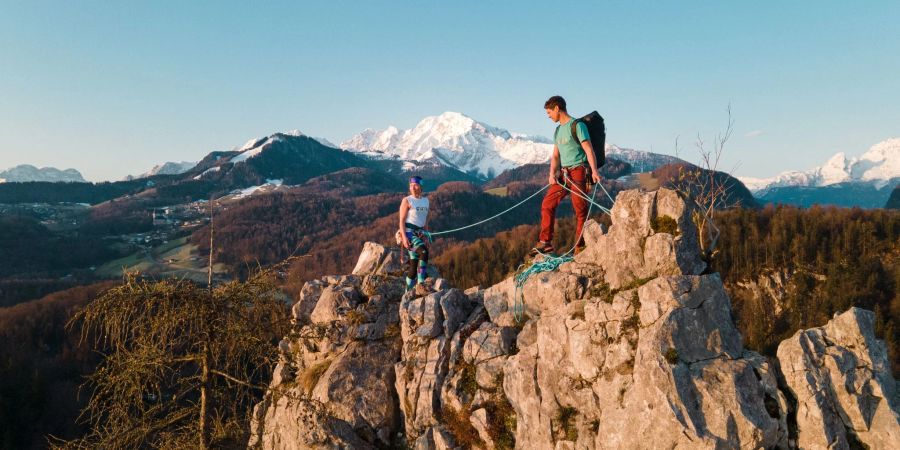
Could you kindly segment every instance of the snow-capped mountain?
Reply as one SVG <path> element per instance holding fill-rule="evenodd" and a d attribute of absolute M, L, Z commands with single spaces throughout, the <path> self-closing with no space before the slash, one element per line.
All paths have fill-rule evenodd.
<path fill-rule="evenodd" d="M 505 171 L 527 164 L 547 163 L 551 154 L 553 144 L 550 138 L 515 133 L 477 121 L 461 113 L 446 112 L 438 116 L 426 117 L 412 129 L 402 130 L 392 127 L 382 130 L 367 129 L 342 143 L 341 148 L 359 153 L 369 158 L 395 158 L 407 161 L 434 161 L 465 172 L 477 174 L 478 178 L 489 179 Z M 648 171 L 669 163 L 683 162 L 678 158 L 615 146 L 607 143 L 606 154 L 630 163 L 639 171 Z"/>
<path fill-rule="evenodd" d="M 686 163 L 686 161 L 674 156 L 621 147 L 607 143 L 605 149 L 607 157 L 612 157 L 621 161 L 627 162 L 632 165 L 633 172 L 649 172 L 667 164 L 680 163 Z"/>
<path fill-rule="evenodd" d="M 480 178 L 491 178 L 506 170 L 525 164 L 547 162 L 553 142 L 546 138 L 515 133 L 477 121 L 460 113 L 446 112 L 438 116 L 426 117 L 413 128 L 402 131 L 393 126 L 381 131 L 367 129 L 342 143 L 340 148 L 363 153 L 368 156 L 383 155 L 409 161 L 422 161 L 435 160 L 464 172 L 476 173 Z"/>
<path fill-rule="evenodd" d="M 181 161 L 183 162 L 168 162 L 156 165 L 147 172 L 136 176 L 129 175 L 124 179 L 129 180 L 144 178 L 156 175 L 176 175 L 184 173 L 190 170 L 196 166 L 198 162 Z"/>
<path fill-rule="evenodd" d="M 844 152 L 835 154 L 824 165 L 805 171 L 787 171 L 770 178 L 760 178 L 738 177 L 757 197 L 765 195 L 771 189 L 783 187 L 821 187 L 834 185 L 842 183 L 866 183 L 871 184 L 877 189 L 881 189 L 900 176 L 900 138 L 892 138 L 874 145 L 869 150 L 859 157 L 848 158 Z"/>
<path fill-rule="evenodd" d="M 276 133 L 271 135 L 252 139 L 248 141 L 241 147 L 235 147 L 235 151 L 240 152 L 228 161 L 234 163 L 244 162 L 260 154 L 273 143 L 280 142 L 286 137 L 306 137 L 314 140 L 327 147 L 338 149 L 339 147 L 326 139 L 307 135 L 296 129 L 286 132 Z"/>
<path fill-rule="evenodd" d="M 86 182 L 79 171 L 73 168 L 61 170 L 51 167 L 38 168 L 27 164 L 22 164 L 4 171 L 0 171 L 0 182 L 32 182 L 36 181 L 47 182 Z"/>

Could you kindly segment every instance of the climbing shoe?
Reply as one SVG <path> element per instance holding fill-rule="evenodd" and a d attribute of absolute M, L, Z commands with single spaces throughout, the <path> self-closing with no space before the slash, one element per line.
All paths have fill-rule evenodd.
<path fill-rule="evenodd" d="M 531 256 L 536 256 L 539 254 L 545 254 L 552 253 L 554 250 L 553 245 L 547 242 L 539 241 L 532 249 L 530 253 Z"/>
<path fill-rule="evenodd" d="M 577 255 L 582 252 L 585 248 L 585 246 L 583 245 L 577 245 L 574 250 L 574 255 Z"/>

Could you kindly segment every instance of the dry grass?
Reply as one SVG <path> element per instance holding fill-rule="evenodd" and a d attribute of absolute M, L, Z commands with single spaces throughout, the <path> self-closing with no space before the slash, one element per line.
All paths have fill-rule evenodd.
<path fill-rule="evenodd" d="M 669 216 L 664 215 L 652 218 L 650 225 L 654 232 L 659 233 L 667 233 L 677 237 L 678 233 L 678 227 L 677 223 L 675 219 Z"/>
<path fill-rule="evenodd" d="M 678 362 L 678 358 L 679 358 L 677 350 L 673 348 L 669 348 L 666 352 L 664 356 L 667 362 L 672 365 L 676 365 Z"/>
<path fill-rule="evenodd" d="M 488 423 L 488 432 L 497 450 L 510 450 L 514 449 L 516 444 L 515 433 L 517 425 L 517 417 L 515 412 L 508 400 L 503 393 L 502 387 L 492 396 L 491 401 L 484 405 L 487 411 Z"/>
<path fill-rule="evenodd" d="M 557 411 L 556 421 L 558 425 L 561 436 L 564 440 L 575 442 L 578 438 L 578 431 L 576 425 L 576 420 L 577 410 L 573 407 L 562 407 Z"/>
<path fill-rule="evenodd" d="M 448 405 L 442 406 L 441 415 L 442 422 L 449 432 L 453 435 L 457 445 L 462 448 L 485 448 L 486 445 L 479 435 L 477 431 L 471 423 L 470 418 L 470 412 L 464 405 L 463 409 L 458 411 Z"/>
<path fill-rule="evenodd" d="M 332 361 L 330 360 L 326 360 L 321 362 L 320 362 L 313 365 L 304 370 L 298 378 L 299 383 L 308 396 L 312 391 L 324 373 L 329 368 Z"/>
<path fill-rule="evenodd" d="M 392 339 L 400 336 L 401 332 L 400 326 L 397 324 L 390 324 L 386 326 L 384 333 L 384 338 L 388 339 Z"/>
<path fill-rule="evenodd" d="M 473 398 L 478 389 L 476 378 L 476 369 L 475 365 L 460 358 L 457 370 L 461 372 L 460 385 L 460 389 L 471 398 Z"/>
<path fill-rule="evenodd" d="M 366 322 L 366 316 L 362 312 L 355 310 L 351 310 L 347 312 L 346 317 L 347 322 L 352 326 L 359 325 Z"/>

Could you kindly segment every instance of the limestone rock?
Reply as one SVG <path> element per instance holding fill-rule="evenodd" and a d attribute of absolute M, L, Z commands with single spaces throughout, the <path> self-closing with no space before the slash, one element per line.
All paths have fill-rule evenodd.
<path fill-rule="evenodd" d="M 488 414 L 486 409 L 481 408 L 472 412 L 470 418 L 470 422 L 481 440 L 486 443 L 486 450 L 492 450 L 495 448 L 488 429 Z"/>
<path fill-rule="evenodd" d="M 623 191 L 616 200 L 609 230 L 590 220 L 585 226 L 586 249 L 571 261 L 529 278 L 518 293 L 512 277 L 484 289 L 455 290 L 435 273 L 429 281 L 437 292 L 417 298 L 413 292 L 403 293 L 398 252 L 367 242 L 352 275 L 324 277 L 304 286 L 293 312 L 299 326 L 279 344 L 280 357 L 269 392 L 253 413 L 250 444 L 265 448 L 389 448 L 400 445 L 426 450 L 470 447 L 535 449 L 752 448 L 848 448 L 865 445 L 871 448 L 898 448 L 897 388 L 891 376 L 883 343 L 874 339 L 871 313 L 853 309 L 823 327 L 800 332 L 778 348 L 778 364 L 746 349 L 731 317 L 731 303 L 718 274 L 705 274 L 691 205 L 672 190 L 661 189 L 655 192 Z"/>
<path fill-rule="evenodd" d="M 468 362 L 476 365 L 487 360 L 508 354 L 512 348 L 517 332 L 513 327 L 499 327 L 490 322 L 484 322 L 465 342 L 463 353 L 463 358 Z"/>
<path fill-rule="evenodd" d="M 364 284 L 379 292 L 391 292 L 383 286 L 395 282 L 389 276 L 368 275 L 361 279 L 355 276 L 330 276 L 307 283 L 301 292 L 299 303 L 304 307 L 295 306 L 294 311 L 310 310 L 309 320 L 298 321 L 294 331 L 279 343 L 280 360 L 265 398 L 256 408 L 251 421 L 251 448 L 275 449 L 292 448 L 373 448 L 393 445 L 401 419 L 394 387 L 394 365 L 400 356 L 399 329 L 399 296 L 391 298 L 378 294 L 366 298 L 358 291 Z M 314 301 L 313 308 L 308 308 L 305 303 Z"/>
<path fill-rule="evenodd" d="M 567 303 L 583 298 L 586 294 L 586 279 L 572 273 L 559 271 L 541 273 L 530 277 L 522 287 L 523 298 L 529 300 L 524 303 L 524 313 L 531 317 L 537 317 L 547 312 L 554 312 L 565 309 Z"/>
<path fill-rule="evenodd" d="M 691 217 L 692 207 L 674 191 L 666 189 L 650 192 L 642 192 L 635 190 L 620 192 L 611 213 L 612 225 L 606 234 L 598 232 L 599 225 L 586 223 L 585 240 L 587 248 L 575 258 L 577 262 L 599 265 L 606 273 L 606 282 L 615 290 L 635 280 L 667 275 L 696 275 L 702 273 L 706 266 L 700 257 L 698 234 Z M 675 225 L 675 232 L 657 224 L 668 221 Z"/>
<path fill-rule="evenodd" d="M 509 358 L 504 370 L 504 390 L 518 415 L 517 442 L 528 442 L 531 448 L 645 448 L 648 441 L 662 448 L 682 447 L 787 447 L 786 402 L 779 394 L 768 364 L 759 356 L 743 350 L 740 336 L 730 320 L 730 304 L 718 275 L 676 276 L 653 279 L 640 287 L 616 293 L 611 299 L 593 297 L 588 300 L 569 302 L 566 309 L 547 311 L 524 327 L 518 338 L 519 353 Z"/>
<path fill-rule="evenodd" d="M 375 450 L 375 446 L 359 438 L 348 423 L 328 415 L 322 406 L 311 402 L 292 399 L 287 396 L 274 396 L 270 391 L 254 409 L 248 448 L 288 450 L 326 449 L 333 450 L 346 449 Z"/>
<path fill-rule="evenodd" d="M 516 292 L 514 279 L 511 277 L 499 283 L 484 290 L 482 296 L 484 306 L 491 320 L 496 323 L 502 314 L 512 311 L 514 305 Z"/>
<path fill-rule="evenodd" d="M 366 242 L 355 266 L 352 273 L 359 276 L 372 274 L 391 275 L 398 276 L 403 270 L 400 260 L 400 251 L 397 249 L 389 249 L 379 244 L 372 242 Z"/>
<path fill-rule="evenodd" d="M 442 426 L 434 426 L 426 430 L 415 442 L 413 449 L 416 450 L 452 450 L 456 449 L 454 440 L 449 432 Z"/>
<path fill-rule="evenodd" d="M 370 297 L 377 295 L 392 299 L 398 299 L 403 295 L 406 289 L 403 281 L 401 278 L 384 275 L 373 274 L 364 276 L 362 280 L 360 289 L 363 295 Z"/>
<path fill-rule="evenodd" d="M 398 357 L 396 349 L 391 344 L 380 342 L 367 343 L 353 342 L 348 345 L 347 349 L 335 357 L 312 391 L 311 398 L 329 406 L 329 411 L 332 416 L 349 423 L 358 434 L 370 442 L 390 443 L 395 426 L 399 418 L 399 408 L 394 399 L 394 372 L 393 365 Z"/>
<path fill-rule="evenodd" d="M 331 285 L 323 289 L 316 305 L 310 315 L 310 320 L 314 323 L 318 323 L 329 322 L 337 320 L 348 311 L 356 307 L 360 299 L 359 292 L 353 287 L 346 287 Z"/>
<path fill-rule="evenodd" d="M 441 391 L 449 370 L 454 335 L 469 315 L 475 306 L 462 291 L 452 289 L 434 293 L 424 297 L 406 299 L 401 303 L 400 312 L 401 334 L 403 339 L 402 360 L 395 365 L 396 389 L 405 420 L 404 427 L 408 438 L 417 438 L 432 426 L 437 424 L 441 409 Z"/>
<path fill-rule="evenodd" d="M 785 381 L 797 404 L 798 446 L 804 448 L 848 448 L 859 442 L 873 449 L 900 448 L 900 409 L 896 403 L 896 383 L 892 376 L 884 342 L 874 337 L 874 313 L 857 308 L 851 308 L 822 327 L 799 331 L 793 336 L 779 345 L 777 355 Z"/>
<path fill-rule="evenodd" d="M 304 324 L 309 321 L 309 317 L 316 305 L 321 294 L 322 290 L 325 285 L 321 280 L 313 280 L 304 284 L 302 288 L 297 301 L 292 308 L 292 316 L 295 324 Z"/>

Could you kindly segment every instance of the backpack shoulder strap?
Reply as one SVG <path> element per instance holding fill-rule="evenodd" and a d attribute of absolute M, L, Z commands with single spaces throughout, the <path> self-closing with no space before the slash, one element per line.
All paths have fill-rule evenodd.
<path fill-rule="evenodd" d="M 579 144 L 582 142 L 578 139 L 577 132 L 577 125 L 580 120 L 581 119 L 577 119 L 573 118 L 571 121 L 570 130 L 573 141 Z"/>

